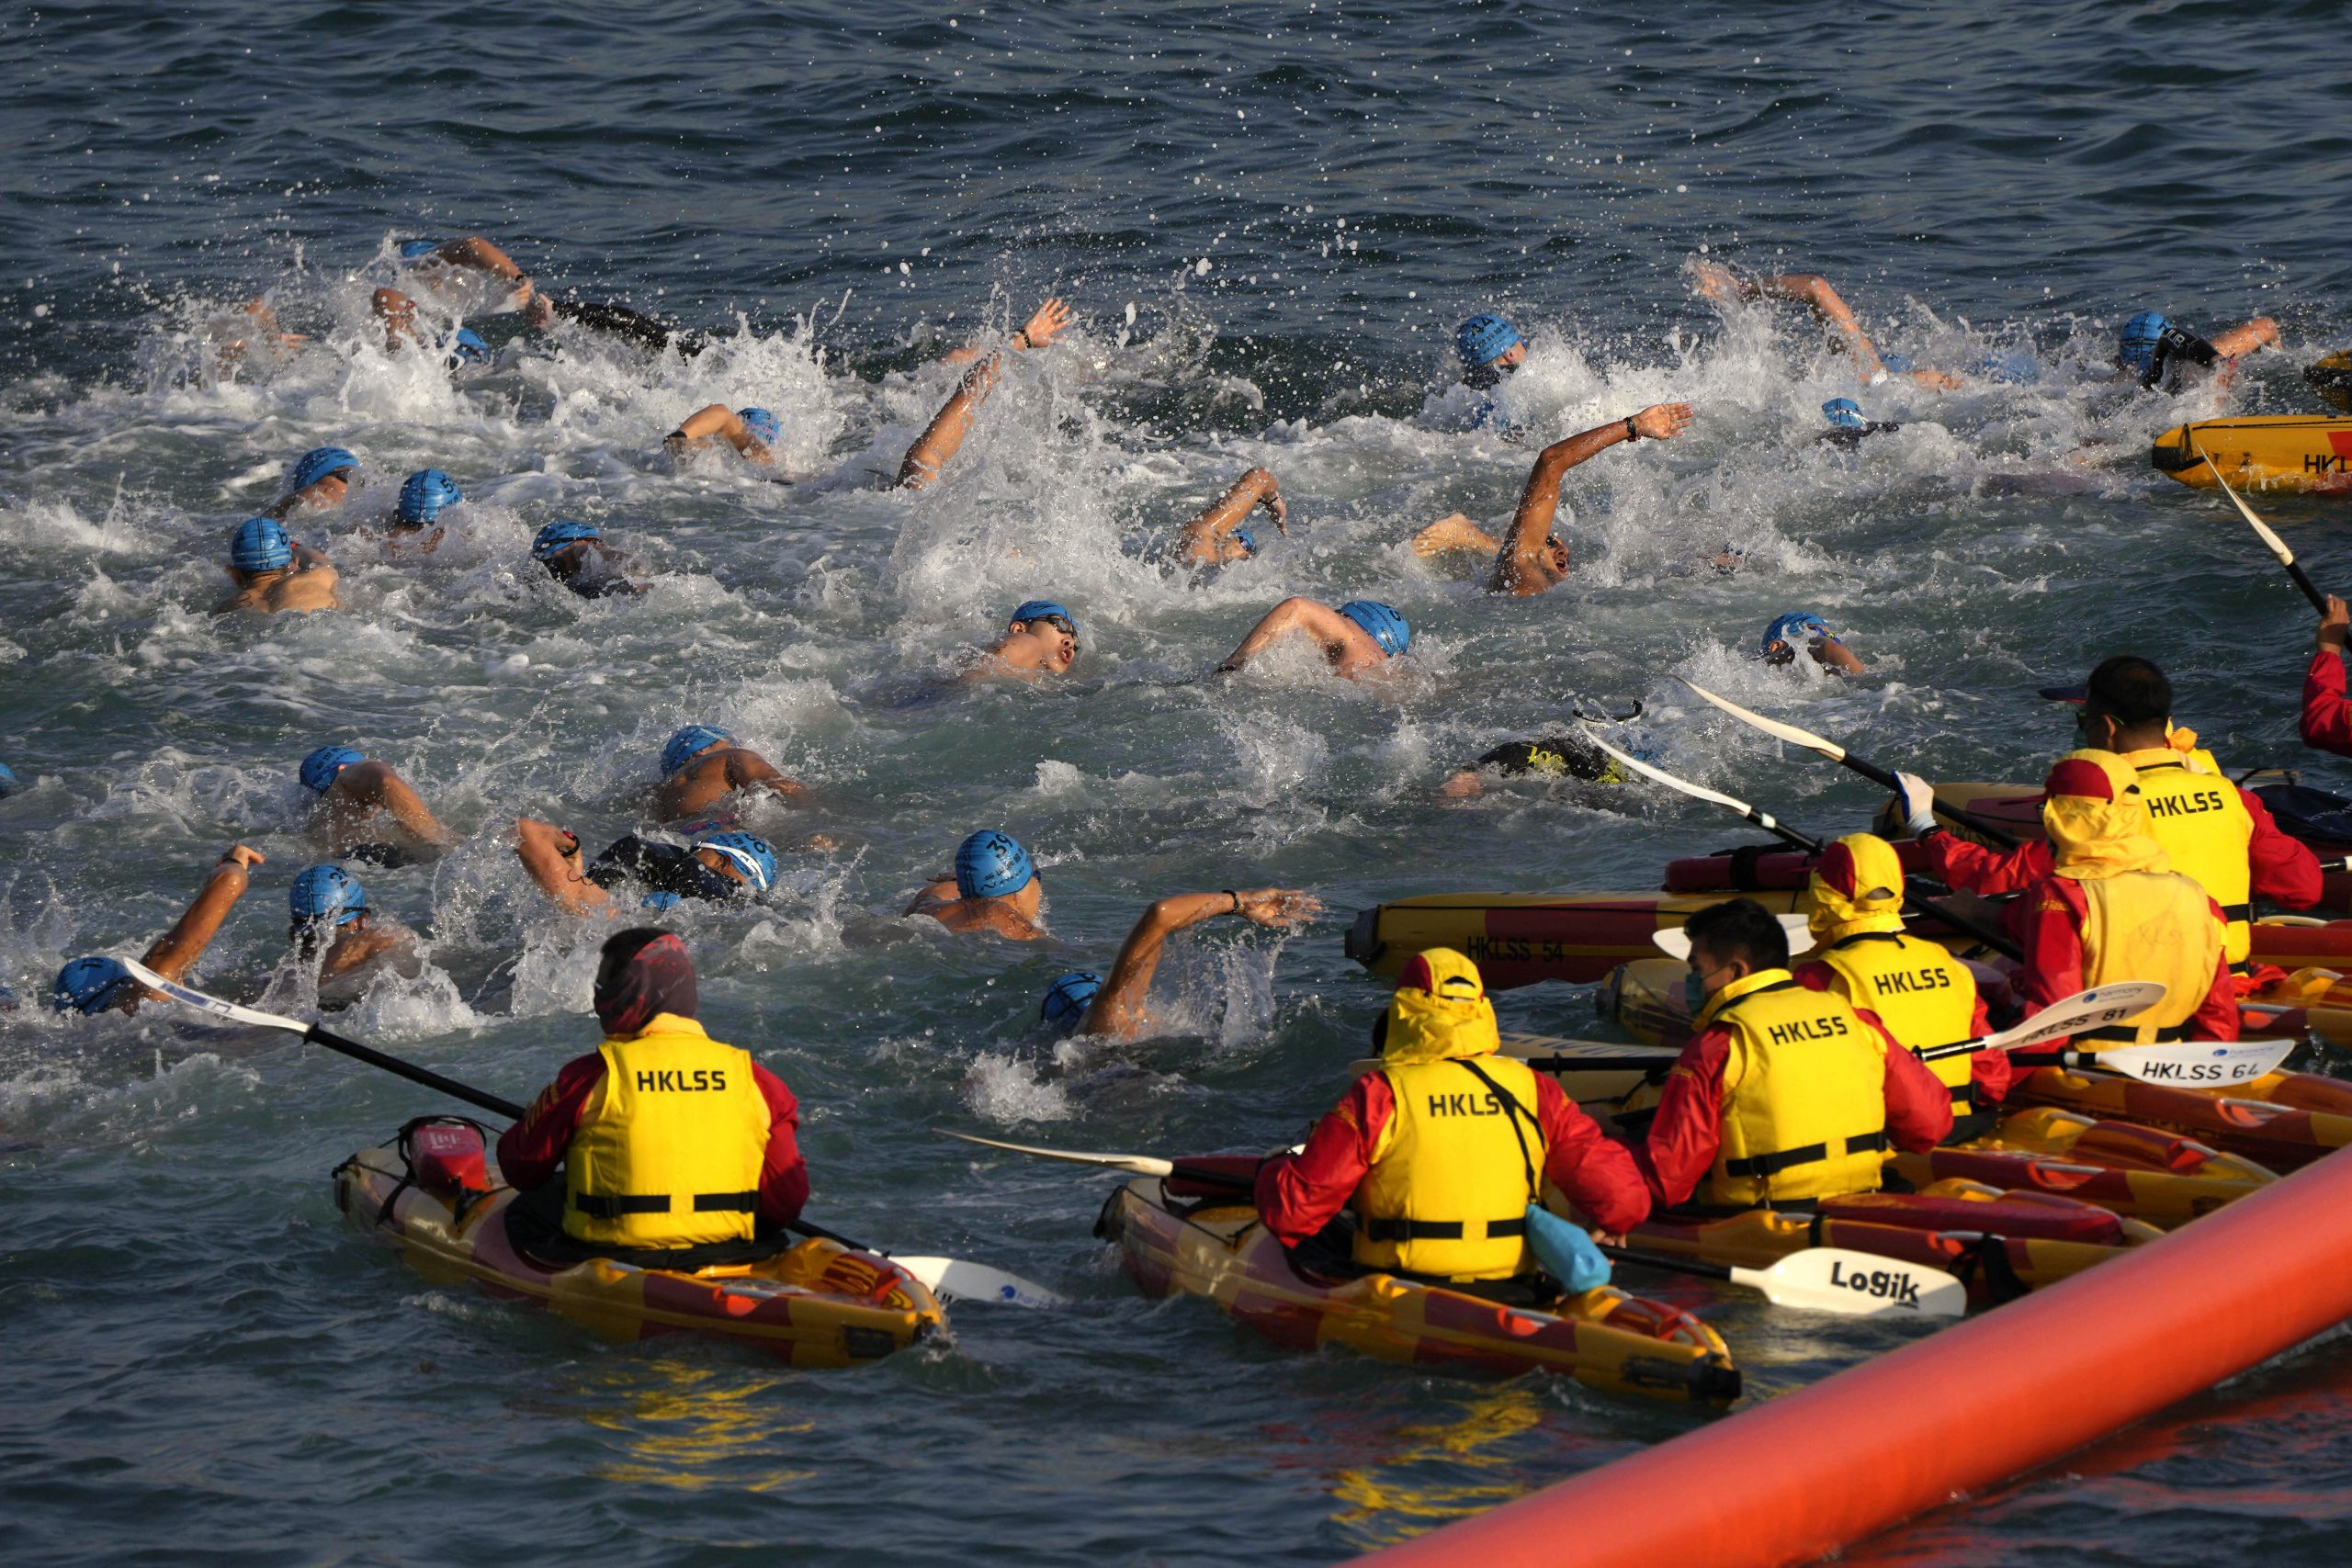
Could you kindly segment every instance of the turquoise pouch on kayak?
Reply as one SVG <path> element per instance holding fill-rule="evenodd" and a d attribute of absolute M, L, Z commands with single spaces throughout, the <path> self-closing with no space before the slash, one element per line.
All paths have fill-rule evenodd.
<path fill-rule="evenodd" d="M 1611 1266 L 1583 1228 L 1555 1215 L 1539 1204 L 1530 1204 L 1526 1215 L 1526 1235 L 1531 1247 L 1544 1270 L 1562 1284 L 1568 1294 L 1579 1294 L 1610 1282 Z"/>

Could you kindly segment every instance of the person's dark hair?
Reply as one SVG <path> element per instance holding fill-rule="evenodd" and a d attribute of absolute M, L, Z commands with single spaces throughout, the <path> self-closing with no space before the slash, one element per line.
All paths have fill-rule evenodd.
<path fill-rule="evenodd" d="M 659 928 L 629 928 L 607 939 L 601 947 L 597 984 L 600 988 L 610 982 L 642 948 L 672 932 Z"/>
<path fill-rule="evenodd" d="M 1787 935 L 1777 918 L 1754 900 L 1742 897 L 1706 908 L 1690 916 L 1683 927 L 1693 946 L 1726 962 L 1736 959 L 1745 960 L 1754 971 L 1785 967 L 1790 956 Z"/>
<path fill-rule="evenodd" d="M 2172 716 L 2173 692 L 2168 679 L 2154 662 L 2141 657 L 2125 655 L 2109 658 L 2096 668 L 2087 682 L 2085 707 L 2086 715 L 2111 717 L 2123 728 L 2135 729 L 2167 721 Z"/>

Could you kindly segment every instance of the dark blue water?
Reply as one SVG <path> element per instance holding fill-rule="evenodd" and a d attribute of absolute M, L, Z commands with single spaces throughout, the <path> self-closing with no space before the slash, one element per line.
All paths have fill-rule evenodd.
<path fill-rule="evenodd" d="M 821 826 L 842 848 L 792 855 L 766 908 L 687 916 L 713 1031 L 758 1051 L 803 1097 L 819 1218 L 907 1248 L 988 1258 L 1080 1299 L 1051 1315 L 961 1309 L 952 1340 L 853 1375 L 797 1375 L 708 1347 L 620 1348 L 418 1279 L 342 1226 L 324 1173 L 434 1102 L 424 1092 L 274 1038 L 199 1032 L 156 1010 L 90 1025 L 0 1017 L 0 1318 L 17 1354 L 0 1426 L 0 1513 L 20 1562 L 445 1562 L 578 1554 L 621 1562 L 1330 1562 L 1678 1431 L 1687 1419 L 1546 1382 L 1476 1383 L 1260 1348 L 1200 1304 L 1139 1302 L 1087 1233 L 1103 1180 L 951 1152 L 933 1125 L 1156 1153 L 1286 1143 L 1334 1094 L 1380 995 L 1338 951 L 1354 908 L 1422 890 L 1653 886 L 1660 860 L 1737 838 L 1676 802 L 1510 789 L 1448 809 L 1430 791 L 1463 758 L 1555 724 L 1574 696 L 1645 699 L 1644 738 L 1675 767 L 1824 830 L 1859 823 L 1866 790 L 1683 706 L 1676 672 L 1948 777 L 2031 777 L 2070 731 L 2030 691 L 2128 648 L 2174 670 L 2182 714 L 2233 767 L 2291 762 L 2305 612 L 2223 510 L 2148 470 L 2147 438 L 2220 399 L 2126 396 L 2104 378 L 2118 321 L 2152 307 L 2209 330 L 2268 312 L 2285 346 L 2249 364 L 2236 409 L 2311 411 L 2298 368 L 2352 334 L 2337 197 L 2349 167 L 2338 6 L 1552 7 L 1318 2 L 1312 6 L 534 8 L 499 5 L 42 8 L 0 26 L 0 750 L 31 788 L 0 806 L 0 980 L 36 994 L 65 956 L 152 941 L 231 840 L 270 857 L 202 970 L 208 986 L 300 1010 L 311 983 L 284 955 L 279 900 L 308 860 L 293 762 L 331 739 L 395 760 L 466 840 L 439 864 L 365 874 L 375 900 L 429 936 L 424 975 L 376 985 L 344 1029 L 518 1099 L 594 1038 L 584 1012 L 595 937 L 538 902 L 505 846 L 515 815 L 553 816 L 599 843 L 632 826 L 662 736 L 686 720 L 723 722 L 818 791 L 811 807 L 753 818 L 779 841 Z M 1885 1544 L 1885 1562 L 2335 1562 L 2352 1448 L 2338 1346 L 2273 1366 L 2156 1430 Z M 1576 581 L 1539 601 L 1501 604 L 1402 543 L 1438 514 L 1507 518 L 1532 450 L 1472 430 L 1450 376 L 1452 326 L 1477 308 L 1510 313 L 1534 344 L 1503 403 L 1540 440 L 1678 398 L 1700 412 L 1681 441 L 1602 453 L 1566 490 Z M 557 292 L 653 311 L 717 334 L 690 362 L 479 321 L 503 363 L 461 379 L 380 348 L 365 310 L 399 240 L 485 233 Z M 1051 975 L 1107 959 L 1157 894 L 1270 883 L 1315 888 L 1334 918 L 1287 942 L 1213 927 L 1172 953 L 1158 997 L 1176 1032 L 1136 1048 L 1056 1051 L 1027 1022 Z M 300 623 L 216 622 L 222 538 L 302 448 L 332 440 L 364 459 L 362 495 L 303 530 L 344 568 L 348 609 Z M 1938 366 L 2022 355 L 2037 381 L 1863 389 L 1792 310 L 1706 306 L 1684 269 L 1699 257 L 1829 275 L 1882 344 Z M 1415 671 L 1385 689 L 1340 687 L 1297 659 L 1216 685 L 1196 681 L 1278 597 L 1387 598 L 1414 622 Z M 1012 829 L 1046 866 L 1050 953 L 953 941 L 892 919 L 967 830 Z M 946 481 L 917 497 L 873 491 L 953 384 L 940 352 L 1016 323 L 1049 291 L 1079 313 L 1069 342 L 1014 365 Z M 1250 463 L 1275 468 L 1293 500 L 1291 536 L 1206 583 L 1155 562 L 1149 548 Z M 1091 634 L 1068 682 L 914 700 L 1024 597 L 1066 600 Z M 1899 1337 L 1788 1318 L 1691 1287 L 1769 1398 Z M 535 528 L 560 515 L 628 533 L 658 577 L 645 599 L 582 604 L 517 567 Z M 798 485 L 653 461 L 662 434 L 709 400 L 774 408 Z M 469 495 L 445 555 L 424 570 L 382 559 L 364 531 L 407 471 L 435 463 Z M 1758 627 L 1790 607 L 1829 615 L 1873 671 L 1848 686 L 1745 659 Z M 313 344 L 283 362 L 218 374 L 222 320 L 257 294 Z M 2330 502 L 2266 502 L 2323 582 L 2352 578 Z M 1845 456 L 1814 441 L 1826 397 L 1906 425 Z M 1585 1032 L 1581 996 L 1512 996 L 1507 1022 Z"/>

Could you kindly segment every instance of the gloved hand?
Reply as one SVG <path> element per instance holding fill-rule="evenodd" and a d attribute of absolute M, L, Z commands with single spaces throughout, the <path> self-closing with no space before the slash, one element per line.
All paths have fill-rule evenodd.
<path fill-rule="evenodd" d="M 1898 772 L 1895 776 L 1901 787 L 1900 800 L 1907 832 L 1915 838 L 1934 825 L 1933 801 L 1934 794 L 1932 787 L 1926 780 L 1913 773 Z"/>

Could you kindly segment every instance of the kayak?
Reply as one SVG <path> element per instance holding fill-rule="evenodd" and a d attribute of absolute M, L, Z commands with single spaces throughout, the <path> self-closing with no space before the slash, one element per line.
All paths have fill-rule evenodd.
<path fill-rule="evenodd" d="M 492 1296 L 532 1303 L 617 1342 L 684 1332 L 752 1344 L 803 1368 L 846 1367 L 876 1360 L 921 1341 L 944 1325 L 942 1306 L 926 1285 L 888 1258 L 812 1238 L 758 1261 L 684 1271 L 639 1267 L 605 1258 L 550 1265 L 526 1255 L 511 1241 L 505 1216 L 517 1193 L 503 1184 L 477 1126 L 442 1119 L 409 1127 L 393 1140 L 354 1155 L 334 1171 L 338 1205 L 354 1223 L 397 1250 L 417 1272 L 435 1284 L 471 1283 Z M 444 1131 L 435 1146 L 420 1155 L 418 1134 Z"/>
<path fill-rule="evenodd" d="M 1442 945 L 1463 953 L 1476 964 L 1488 990 L 1507 989 L 1554 979 L 1580 985 L 1598 981 L 1620 962 L 1657 953 L 1651 933 L 1681 924 L 1688 915 L 1720 900 L 1722 897 L 1683 897 L 1643 892 L 1613 894 L 1453 894 L 1426 896 L 1385 903 L 1360 914 L 1348 933 L 1343 951 L 1376 975 L 1394 976 L 1415 953 Z M 1796 895 L 1763 896 L 1758 900 L 1778 913 L 1799 909 Z"/>
<path fill-rule="evenodd" d="M 2278 1072 L 2233 1088 L 2228 1093 L 2143 1083 L 2116 1075 L 2052 1066 L 2034 1069 L 2010 1087 L 2007 1104 L 2051 1105 L 2119 1121 L 2179 1131 L 2225 1152 L 2235 1153 L 2278 1172 L 2291 1171 L 2352 1142 L 2352 1084 L 2315 1074 Z"/>
<path fill-rule="evenodd" d="M 1681 1310 L 1607 1286 L 1562 1302 L 1550 1311 L 1501 1305 L 1465 1292 L 1386 1274 L 1335 1279 L 1300 1273 L 1248 1202 L 1182 1181 L 1142 1178 L 1114 1191 L 1096 1224 L 1097 1234 L 1118 1244 L 1125 1271 L 1148 1296 L 1203 1296 L 1278 1345 L 1303 1350 L 1338 1344 L 1380 1359 L 1514 1374 L 1538 1370 L 1564 1374 L 1600 1391 L 1724 1408 L 1739 1397 L 1740 1378 L 1719 1335 Z M 1190 1166 L 1215 1166 L 1211 1158 L 1187 1161 Z"/>
<path fill-rule="evenodd" d="M 1891 1173 L 1915 1188 L 1958 1178 L 2006 1190 L 2067 1197 L 2167 1231 L 2278 1179 L 2264 1166 L 2178 1134 L 2053 1107 L 2037 1107 L 2003 1116 L 1991 1133 L 1960 1145 L 1936 1148 L 1925 1154 L 1895 1153 L 1888 1160 Z"/>
<path fill-rule="evenodd" d="M 2177 426 L 2155 437 L 2149 457 L 2154 468 L 2188 486 L 2203 489 L 2217 489 L 2216 465 L 2234 488 L 2280 490 L 2326 495 L 2352 492 L 2352 417 L 2335 414 L 2229 418 L 2201 421 Z"/>

